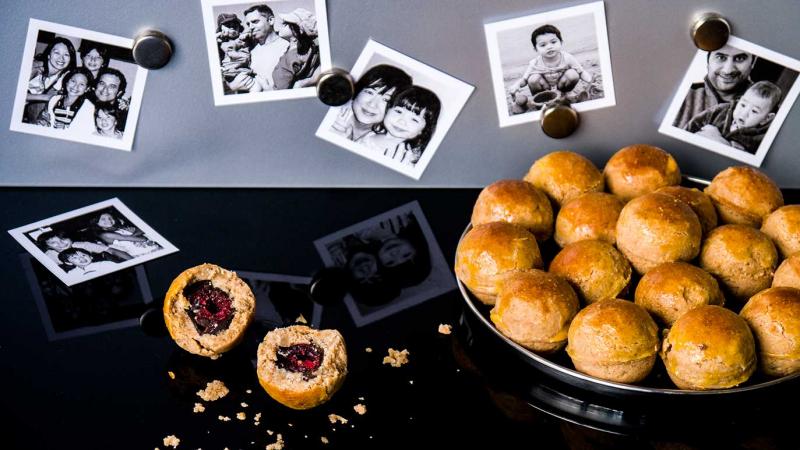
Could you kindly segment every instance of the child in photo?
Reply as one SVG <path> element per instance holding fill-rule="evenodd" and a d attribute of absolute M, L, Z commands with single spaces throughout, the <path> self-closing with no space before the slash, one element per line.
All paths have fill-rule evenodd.
<path fill-rule="evenodd" d="M 54 128 L 64 129 L 68 128 L 75 122 L 79 123 L 89 121 L 94 122 L 94 104 L 86 99 L 86 94 L 90 87 L 93 79 L 91 72 L 87 68 L 79 67 L 74 69 L 65 76 L 60 93 L 52 97 L 48 103 L 46 116 L 42 116 L 41 123 Z"/>
<path fill-rule="evenodd" d="M 584 69 L 575 57 L 562 49 L 563 41 L 560 30 L 554 26 L 548 24 L 535 29 L 531 36 L 531 42 L 538 56 L 531 60 L 527 68 L 520 79 L 512 84 L 508 91 L 517 105 L 524 106 L 527 102 L 527 96 L 515 96 L 519 91 L 528 86 L 532 95 L 549 90 L 557 90 L 564 94 L 573 90 L 581 79 L 590 84 L 593 80 L 592 74 Z"/>
<path fill-rule="evenodd" d="M 775 115 L 774 111 L 780 101 L 782 93 L 779 87 L 768 81 L 759 81 L 750 86 L 737 101 L 718 105 L 700 113 L 689 121 L 685 128 L 688 131 L 750 153 L 755 154 Z"/>
<path fill-rule="evenodd" d="M 59 258 L 61 263 L 68 267 L 67 273 L 70 274 L 80 273 L 85 275 L 99 271 L 115 270 L 116 263 L 109 261 L 96 259 L 92 254 L 84 250 L 74 248 L 70 248 L 59 253 Z"/>
<path fill-rule="evenodd" d="M 110 248 L 106 245 L 96 243 L 87 241 L 75 241 L 68 236 L 66 232 L 58 230 L 52 230 L 43 232 L 37 236 L 36 243 L 49 258 L 58 264 L 62 263 L 59 257 L 60 253 L 68 249 L 73 248 L 83 250 L 92 254 L 108 253 L 112 257 L 121 260 L 128 260 L 132 257 L 125 252 Z"/>
<path fill-rule="evenodd" d="M 288 14 L 280 14 L 283 25 L 278 31 L 278 36 L 290 42 L 288 50 L 280 59 L 273 72 L 274 89 L 282 89 L 301 88 L 315 85 L 316 79 L 320 69 L 320 50 L 316 40 L 318 34 L 316 17 L 310 12 L 301 7 Z"/>
<path fill-rule="evenodd" d="M 371 150 L 377 151 L 388 157 L 405 165 L 413 166 L 417 163 L 434 133 L 441 109 L 441 103 L 437 95 L 430 90 L 417 86 L 412 86 L 394 96 L 386 112 L 383 122 L 374 125 L 371 132 L 367 134 L 359 141 Z"/>
<path fill-rule="evenodd" d="M 161 249 L 161 246 L 147 238 L 142 231 L 133 226 L 126 226 L 124 220 L 109 212 L 104 212 L 92 219 L 91 223 L 99 239 L 104 242 L 110 247 L 124 252 L 133 257 L 144 255 L 152 252 Z"/>
<path fill-rule="evenodd" d="M 48 101 L 62 89 L 64 77 L 76 67 L 76 53 L 72 42 L 68 39 L 61 37 L 56 37 L 48 45 L 41 54 L 34 57 L 33 67 L 28 85 L 25 113 L 23 121 L 27 123 L 35 123 L 47 126 L 48 122 L 41 123 L 40 118 L 47 109 Z"/>
<path fill-rule="evenodd" d="M 95 130 L 92 135 L 114 138 L 117 139 L 122 139 L 123 133 L 118 127 L 120 122 L 119 118 L 120 112 L 113 104 L 105 104 L 101 103 L 96 107 L 95 114 Z"/>
<path fill-rule="evenodd" d="M 251 60 L 250 49 L 248 43 L 248 35 L 244 33 L 245 29 L 240 20 L 235 14 L 229 13 L 224 13 L 217 16 L 217 40 L 221 63 L 221 68 L 224 79 L 230 82 L 240 73 L 251 73 L 250 64 Z M 241 90 L 248 91 L 255 83 L 255 78 L 250 78 L 249 83 Z"/>

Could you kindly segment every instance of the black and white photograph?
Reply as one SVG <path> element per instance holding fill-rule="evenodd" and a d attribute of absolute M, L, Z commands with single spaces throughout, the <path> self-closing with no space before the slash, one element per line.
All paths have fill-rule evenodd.
<path fill-rule="evenodd" d="M 178 251 L 175 247 L 137 216 L 118 199 L 115 198 L 10 230 L 12 237 L 64 284 L 71 286 L 109 274 Z"/>
<path fill-rule="evenodd" d="M 321 322 L 323 307 L 311 299 L 309 288 L 311 281 L 311 277 L 306 277 L 269 273 L 241 271 L 235 273 L 249 285 L 256 299 L 254 322 L 259 323 L 265 332 L 275 328 L 298 324 L 304 324 L 318 329 Z"/>
<path fill-rule="evenodd" d="M 615 98 L 605 14 L 604 3 L 600 1 L 491 23 L 484 25 L 500 128 L 540 120 L 542 109 L 555 102 L 568 103 L 578 112 L 614 106 Z"/>
<path fill-rule="evenodd" d="M 133 43 L 130 39 L 34 19 L 30 19 L 25 47 L 20 70 L 10 130 L 129 151 L 132 147 L 142 100 L 147 70 L 135 64 L 131 51 Z"/>
<path fill-rule="evenodd" d="M 37 305 L 48 340 L 53 341 L 138 326 L 140 317 L 151 304 L 153 300 L 145 270 L 142 266 L 133 267 L 71 287 L 65 285 L 45 267 L 28 254 L 21 254 L 20 258 Z"/>
<path fill-rule="evenodd" d="M 379 43 L 370 39 L 350 72 L 356 81 L 354 99 L 341 107 L 330 108 L 316 133 L 318 137 L 412 178 L 419 179 L 474 89 L 474 87 Z"/>
<path fill-rule="evenodd" d="M 349 277 L 349 293 L 345 298 L 346 305 L 356 325 L 360 327 L 384 318 L 450 291 L 456 287 L 448 265 L 418 202 L 414 201 L 316 240 L 315 245 L 326 267 L 337 267 L 345 270 Z"/>
<path fill-rule="evenodd" d="M 316 97 L 316 80 L 321 72 L 331 68 L 331 58 L 325 0 L 271 0 L 263 2 L 243 2 L 239 0 L 202 0 L 202 10 L 215 106 L 312 97 Z"/>
<path fill-rule="evenodd" d="M 724 47 L 710 52 L 698 51 L 693 59 L 669 108 L 659 128 L 659 132 L 708 150 L 754 166 L 760 166 L 781 126 L 797 98 L 800 88 L 797 80 L 800 69 L 800 61 L 736 37 L 731 36 Z"/>

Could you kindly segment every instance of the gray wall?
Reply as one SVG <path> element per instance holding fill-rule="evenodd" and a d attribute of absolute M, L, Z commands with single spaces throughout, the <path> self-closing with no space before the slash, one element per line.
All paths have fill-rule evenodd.
<path fill-rule="evenodd" d="M 605 2 L 617 106 L 583 113 L 579 131 L 565 140 L 552 140 L 541 133 L 538 123 L 498 128 L 483 28 L 483 23 L 585 2 L 581 1 L 485 0 L 327 0 L 334 64 L 349 69 L 370 37 L 474 85 L 476 89 L 422 177 L 418 182 L 316 138 L 313 134 L 327 109 L 314 98 L 214 108 L 199 0 L 28 0 L 3 3 L 0 92 L 0 185 L 99 186 L 350 186 L 479 187 L 501 178 L 521 177 L 535 158 L 556 149 L 571 149 L 585 154 L 600 166 L 618 149 L 630 143 L 652 143 L 673 153 L 685 173 L 708 177 L 737 162 L 657 133 L 658 125 L 695 51 L 687 34 L 693 12 L 718 10 L 732 22 L 736 36 L 798 59 L 800 4 L 797 0 L 771 1 L 677 1 L 613 0 Z M 125 36 L 133 36 L 142 28 L 152 26 L 165 32 L 176 42 L 177 52 L 167 68 L 149 73 L 134 148 L 130 153 L 8 131 L 12 107 L 29 17 Z M 797 174 L 800 170 L 800 107 L 794 106 L 761 167 L 784 187 L 800 187 Z"/>

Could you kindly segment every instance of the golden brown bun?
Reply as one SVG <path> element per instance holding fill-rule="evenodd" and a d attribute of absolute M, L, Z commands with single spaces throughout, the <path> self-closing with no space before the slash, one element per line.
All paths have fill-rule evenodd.
<path fill-rule="evenodd" d="M 567 351 L 577 370 L 599 378 L 625 383 L 635 383 L 645 378 L 650 372 L 654 364 L 659 345 L 658 330 L 657 325 L 644 309 L 629 301 L 617 299 L 605 299 L 587 306 L 576 315 L 569 329 Z"/>
<path fill-rule="evenodd" d="M 777 252 L 772 242 L 767 236 L 756 229 L 748 226 L 732 224 L 721 226 L 711 231 L 703 242 L 699 260 L 700 267 L 715 276 L 725 289 L 729 291 L 734 298 L 741 300 L 746 300 L 753 295 L 770 286 L 778 260 Z"/>
<path fill-rule="evenodd" d="M 546 193 L 553 202 L 560 206 L 586 192 L 602 192 L 604 188 L 604 183 L 602 174 L 593 163 L 581 155 L 570 151 L 559 151 L 550 153 L 535 161 L 523 179 L 529 182 Z"/>
<path fill-rule="evenodd" d="M 772 180 L 759 170 L 749 167 L 740 166 L 728 168 L 716 175 L 705 191 L 711 198 L 717 210 L 721 223 L 747 225 L 758 228 L 761 226 L 763 218 L 784 204 L 783 196 L 779 188 Z"/>
<path fill-rule="evenodd" d="M 795 254 L 782 262 L 776 271 L 772 283 L 772 287 L 791 287 L 800 289 L 800 254 Z"/>
<path fill-rule="evenodd" d="M 623 209 L 617 223 L 617 247 L 630 261 L 633 267 L 640 273 L 645 273 L 657 265 L 667 262 L 692 260 L 699 253 L 702 234 L 702 229 L 697 216 L 689 206 L 672 196 L 656 193 L 651 193 L 636 198 L 628 203 Z"/>
<path fill-rule="evenodd" d="M 590 192 L 582 195 L 570 201 L 563 206 L 558 213 L 555 224 L 555 239 L 559 246 L 563 247 L 576 241 L 599 239 L 614 245 L 616 241 L 616 224 L 624 203 L 617 197 L 611 194 L 600 192 Z"/>
<path fill-rule="evenodd" d="M 764 219 L 761 231 L 770 237 L 773 241 L 783 257 L 786 258 L 796 253 L 800 252 L 800 205 L 787 205 L 779 208 L 770 214 Z"/>
<path fill-rule="evenodd" d="M 616 298 L 626 290 L 631 280 L 632 270 L 630 265 L 623 255 L 610 244 L 606 242 L 597 240 L 585 240 L 568 245 L 555 256 L 548 271 L 567 279 L 587 305 L 607 298 Z"/>
<path fill-rule="evenodd" d="M 234 273 L 212 264 L 203 264 L 185 270 L 172 282 L 166 294 L 163 307 L 163 312 L 166 325 L 172 339 L 182 348 L 191 353 L 215 359 L 235 346 L 243 337 L 247 327 L 253 319 L 255 307 L 255 298 L 249 286 Z M 231 300 L 234 313 L 230 326 L 216 334 L 200 334 L 189 316 L 190 302 L 184 295 L 184 288 L 200 281 L 210 281 L 212 286 L 225 292 Z"/>
<path fill-rule="evenodd" d="M 643 307 L 658 321 L 666 325 L 670 326 L 681 316 L 690 310 L 700 306 L 711 305 L 723 306 L 725 301 L 724 297 L 716 280 L 710 274 L 699 268 L 684 262 L 673 262 L 661 264 L 646 273 L 641 279 L 635 291 L 635 303 Z"/>
<path fill-rule="evenodd" d="M 609 191 L 627 202 L 637 197 L 654 191 L 665 186 L 678 185 L 681 180 L 680 170 L 674 158 L 668 153 L 658 147 L 640 144 L 623 147 L 611 157 L 604 168 L 605 183 Z"/>
<path fill-rule="evenodd" d="M 498 291 L 496 303 L 490 314 L 490 318 L 500 332 L 517 343 L 535 352 L 544 353 L 551 353 L 561 349 L 566 343 L 569 326 L 579 307 L 578 298 L 568 283 L 560 277 L 535 269 L 505 272 L 498 280 Z"/>
<path fill-rule="evenodd" d="M 496 222 L 476 226 L 469 231 L 460 242 L 457 249 L 455 270 L 458 277 L 480 301 L 489 305 L 494 305 L 497 292 L 496 281 L 497 275 L 510 270 L 521 269 L 542 268 L 543 264 L 540 252 L 535 237 L 524 228 L 504 222 Z"/>
<path fill-rule="evenodd" d="M 788 287 L 780 287 L 767 289 L 752 297 L 740 312 L 741 317 L 745 319 L 753 332 L 758 350 L 759 365 L 763 373 L 769 376 L 784 376 L 800 371 L 800 290 Z"/>
<path fill-rule="evenodd" d="M 260 384 L 273 399 L 290 408 L 300 410 L 309 409 L 328 401 L 341 386 L 347 374 L 347 355 L 344 339 L 337 330 L 314 330 L 305 326 L 290 326 L 269 331 L 257 350 L 257 375 Z M 278 347 L 288 347 L 292 345 L 313 343 L 324 350 L 323 359 L 313 378 L 305 379 L 303 374 L 280 368 L 276 364 Z"/>
<path fill-rule="evenodd" d="M 544 241 L 550 238 L 553 228 L 553 211 L 550 202 L 545 194 L 528 182 L 517 180 L 501 180 L 491 184 L 482 190 L 474 206 L 471 222 L 473 226 L 493 222 L 503 221 L 521 226 L 534 234 L 539 241 Z"/>
<path fill-rule="evenodd" d="M 754 338 L 746 322 L 734 312 L 719 306 L 709 305 L 699 307 L 689 311 L 675 322 L 664 340 L 661 354 L 669 376 L 679 388 L 696 390 L 719 389 L 734 387 L 748 380 L 756 369 L 756 359 Z"/>
<path fill-rule="evenodd" d="M 716 211 L 710 197 L 698 189 L 681 186 L 668 186 L 659 189 L 655 192 L 670 195 L 677 198 L 687 204 L 697 215 L 702 227 L 704 235 L 714 228 L 718 225 L 718 220 Z"/>

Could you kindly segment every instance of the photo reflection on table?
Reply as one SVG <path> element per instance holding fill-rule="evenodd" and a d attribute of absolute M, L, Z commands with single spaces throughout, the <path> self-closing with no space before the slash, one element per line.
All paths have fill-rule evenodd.
<path fill-rule="evenodd" d="M 21 254 L 20 258 L 40 314 L 49 341 L 89 335 L 138 325 L 139 318 L 153 300 L 144 268 L 139 266 L 126 269 L 70 287 L 63 283 L 45 267 L 28 254 Z"/>
<path fill-rule="evenodd" d="M 322 313 L 322 306 L 312 301 L 309 292 L 311 278 L 270 273 L 236 271 L 237 275 L 249 285 L 256 299 L 254 322 L 264 329 L 265 333 L 275 328 L 298 324 L 304 324 L 316 328 L 320 325 Z"/>

